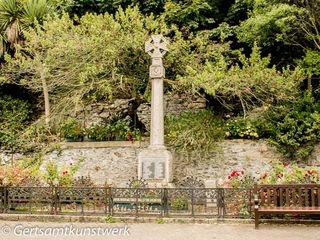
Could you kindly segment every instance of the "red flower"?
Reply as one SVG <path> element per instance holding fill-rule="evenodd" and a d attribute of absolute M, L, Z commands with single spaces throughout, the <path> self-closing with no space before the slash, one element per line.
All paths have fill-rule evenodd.
<path fill-rule="evenodd" d="M 68 164 L 71 166 L 74 164 L 71 162 Z"/>
<path fill-rule="evenodd" d="M 242 169 L 241 174 L 244 174 L 244 170 L 243 171 Z"/>
<path fill-rule="evenodd" d="M 311 175 L 315 172 L 313 170 L 309 170 L 307 171 L 309 175 Z"/>
<path fill-rule="evenodd" d="M 231 179 L 231 176 L 228 176 L 228 179 Z"/>
<path fill-rule="evenodd" d="M 287 163 L 282 164 L 286 167 L 290 164 Z"/>

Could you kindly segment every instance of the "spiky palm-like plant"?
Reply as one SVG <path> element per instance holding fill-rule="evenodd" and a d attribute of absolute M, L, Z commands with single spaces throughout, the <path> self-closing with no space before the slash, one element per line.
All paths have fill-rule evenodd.
<path fill-rule="evenodd" d="M 10 52 L 13 54 L 15 50 L 15 44 L 19 43 L 23 38 L 22 31 L 28 28 L 33 26 L 37 22 L 42 22 L 48 13 L 50 13 L 50 2 L 47 0 L 0 0 L 0 40 L 1 44 L 0 48 L 0 52 L 1 56 L 5 51 Z"/>

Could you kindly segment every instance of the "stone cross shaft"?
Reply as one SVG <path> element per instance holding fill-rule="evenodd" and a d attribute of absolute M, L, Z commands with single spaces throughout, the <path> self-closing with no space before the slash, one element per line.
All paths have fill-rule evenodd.
<path fill-rule="evenodd" d="M 152 35 L 150 39 L 145 43 L 145 51 L 150 55 L 152 59 L 152 63 L 149 69 L 150 79 L 151 77 L 152 83 L 151 110 L 151 127 L 150 148 L 164 148 L 164 120 L 163 97 L 163 80 L 165 77 L 165 70 L 163 66 L 162 59 L 166 52 L 168 51 L 167 46 L 167 42 L 165 38 L 161 35 Z"/>

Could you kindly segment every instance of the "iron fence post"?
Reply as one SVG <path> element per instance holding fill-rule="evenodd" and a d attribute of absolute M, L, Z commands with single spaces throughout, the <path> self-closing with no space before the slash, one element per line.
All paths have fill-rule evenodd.
<path fill-rule="evenodd" d="M 194 190 L 192 187 L 191 192 L 191 214 L 193 218 L 194 216 Z"/>
<path fill-rule="evenodd" d="M 161 198 L 162 203 L 160 204 L 162 204 L 163 216 L 166 217 L 168 216 L 168 192 L 167 188 L 163 188 L 162 191 L 162 200 Z"/>
<path fill-rule="evenodd" d="M 51 209 L 52 207 L 51 213 L 55 215 L 57 210 L 56 205 L 56 192 L 55 187 L 51 187 Z"/>
<path fill-rule="evenodd" d="M 109 206 L 109 202 L 108 199 L 109 201 L 108 196 L 108 187 L 105 186 L 104 189 L 104 199 L 105 197 L 104 205 L 104 209 L 105 207 L 104 213 L 107 214 Z"/>
<path fill-rule="evenodd" d="M 8 189 L 7 187 L 3 187 L 3 213 L 4 213 L 6 212 L 8 207 L 7 205 L 8 199 L 7 200 L 8 196 L 7 193 Z"/>
<path fill-rule="evenodd" d="M 112 217 L 113 213 L 113 204 L 114 206 L 113 199 L 113 192 L 111 187 L 109 187 L 109 199 L 108 197 L 109 203 L 109 207 L 108 211 L 109 209 L 109 213 Z"/>
<path fill-rule="evenodd" d="M 252 196 L 253 192 L 252 194 L 252 188 L 250 188 L 249 191 L 249 212 L 251 218 L 252 216 Z"/>
<path fill-rule="evenodd" d="M 135 191 L 135 212 L 137 218 L 138 216 L 138 190 L 140 189 L 136 188 Z"/>
<path fill-rule="evenodd" d="M 82 190 L 81 192 L 81 214 L 84 215 L 84 195 Z M 83 190 L 83 188 L 81 188 L 79 189 Z"/>
<path fill-rule="evenodd" d="M 218 214 L 218 218 L 224 218 L 225 212 L 225 206 L 224 189 L 222 188 L 218 188 L 217 191 L 218 195 L 217 193 L 217 198 Z"/>

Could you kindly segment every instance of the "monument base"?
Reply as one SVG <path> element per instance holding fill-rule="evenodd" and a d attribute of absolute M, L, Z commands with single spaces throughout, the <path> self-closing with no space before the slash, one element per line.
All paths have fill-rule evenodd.
<path fill-rule="evenodd" d="M 138 156 L 138 177 L 146 180 L 149 186 L 167 186 L 172 180 L 172 155 L 169 151 L 164 148 L 156 148 L 150 147 L 142 151 Z"/>

